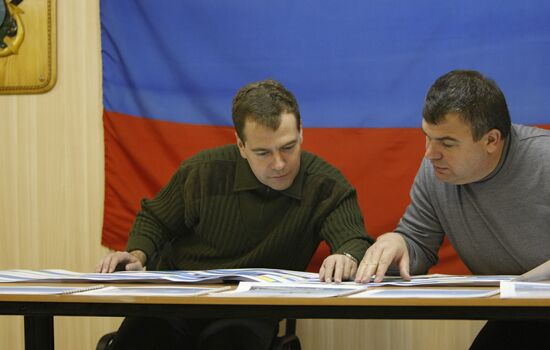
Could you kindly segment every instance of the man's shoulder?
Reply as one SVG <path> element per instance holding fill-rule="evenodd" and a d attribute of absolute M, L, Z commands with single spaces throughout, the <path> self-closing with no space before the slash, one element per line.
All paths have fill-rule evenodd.
<path fill-rule="evenodd" d="M 351 185 L 338 168 L 328 162 L 320 157 L 307 151 L 302 151 L 302 159 L 301 161 L 304 168 L 305 173 L 308 178 L 314 177 L 322 180 L 331 181 L 335 182 L 347 187 L 351 187 Z"/>
<path fill-rule="evenodd" d="M 541 157 L 546 158 L 550 158 L 550 130 L 543 129 L 541 128 L 514 124 L 513 129 L 517 139 L 518 148 L 517 152 L 519 152 L 525 156 L 539 158 Z"/>
<path fill-rule="evenodd" d="M 183 164 L 190 165 L 202 164 L 206 163 L 227 162 L 234 162 L 240 157 L 239 152 L 237 146 L 233 144 L 228 144 L 230 145 L 226 145 L 200 151 L 194 155 L 184 161 Z"/>
<path fill-rule="evenodd" d="M 188 178 L 191 174 L 195 174 L 191 177 L 207 177 L 212 179 L 217 178 L 225 178 L 232 175 L 234 173 L 235 165 L 240 155 L 236 145 L 227 145 L 203 150 L 182 161 L 178 169 L 178 173 L 184 175 L 184 178 Z"/>
<path fill-rule="evenodd" d="M 519 141 L 524 141 L 526 140 L 540 138 L 540 142 L 550 142 L 550 130 L 540 128 L 536 127 L 517 124 L 513 124 L 513 129 L 518 138 Z"/>

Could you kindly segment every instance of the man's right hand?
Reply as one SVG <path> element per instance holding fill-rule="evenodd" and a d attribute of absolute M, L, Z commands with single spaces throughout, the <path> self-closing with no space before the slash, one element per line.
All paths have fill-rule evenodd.
<path fill-rule="evenodd" d="M 143 270 L 146 261 L 146 257 L 145 253 L 139 250 L 134 251 L 130 252 L 119 251 L 110 253 L 101 260 L 96 267 L 96 272 L 101 273 L 110 273 L 116 271 L 118 266 L 118 269 L 131 270 L 136 271 Z"/>
<path fill-rule="evenodd" d="M 404 239 L 399 233 L 394 232 L 390 232 L 378 237 L 377 241 L 367 250 L 360 264 L 356 275 L 355 282 L 364 283 L 370 282 L 374 274 L 375 277 L 374 282 L 381 282 L 383 279 L 390 265 L 394 264 L 398 265 L 401 277 L 407 280 L 410 279 L 409 270 L 409 256 L 407 246 Z"/>

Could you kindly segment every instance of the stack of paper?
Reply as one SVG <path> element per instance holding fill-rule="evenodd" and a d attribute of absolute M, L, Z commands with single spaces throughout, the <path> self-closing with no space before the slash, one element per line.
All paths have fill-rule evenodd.
<path fill-rule="evenodd" d="M 172 283 L 218 283 L 226 281 L 240 281 L 238 288 L 233 291 L 217 288 L 192 286 L 124 287 L 90 287 L 96 289 L 84 293 L 91 295 L 175 295 L 192 296 L 216 293 L 220 296 L 243 297 L 329 297 L 352 295 L 356 297 L 409 298 L 449 298 L 484 297 L 497 294 L 499 289 L 488 290 L 465 287 L 476 287 L 499 286 L 503 289 L 502 297 L 550 297 L 550 284 L 513 281 L 517 276 L 496 275 L 492 276 L 425 275 L 413 277 L 409 282 L 397 277 L 389 277 L 380 283 L 357 284 L 352 282 L 346 282 L 338 284 L 319 282 L 318 274 L 298 271 L 262 268 L 244 268 L 240 269 L 220 269 L 193 271 L 124 271 L 112 273 L 81 273 L 58 269 L 44 270 L 0 270 L 0 282 L 57 282 L 74 283 L 78 282 L 123 283 L 139 282 Z M 59 294 L 84 292 L 73 287 L 7 286 L 1 293 L 8 294 Z M 370 288 L 383 286 L 414 287 L 388 289 Z M 448 287 L 444 288 L 419 288 L 419 286 Z M 456 286 L 462 287 L 449 289 Z"/>
<path fill-rule="evenodd" d="M 52 286 L 24 285 L 14 286 L 11 285 L 7 286 L 0 286 L 0 294 L 7 295 L 55 295 L 72 294 L 102 296 L 194 296 L 205 295 L 222 291 L 229 289 L 231 287 L 203 287 L 197 286 L 191 287 L 187 286 L 147 286 L 125 287 L 106 287 L 102 285 L 95 285 L 82 287 L 76 286 Z"/>
<path fill-rule="evenodd" d="M 225 281 L 251 281 L 274 282 L 303 282 L 307 281 L 318 280 L 318 274 L 306 272 L 277 269 L 257 268 L 244 268 L 242 269 L 219 269 L 195 271 L 123 271 L 111 273 L 81 273 L 58 269 L 44 270 L 0 270 L 0 282 L 100 282 L 104 283 L 111 282 L 123 283 L 138 282 L 158 282 L 162 283 L 171 282 L 198 283 L 196 282 L 217 283 Z"/>

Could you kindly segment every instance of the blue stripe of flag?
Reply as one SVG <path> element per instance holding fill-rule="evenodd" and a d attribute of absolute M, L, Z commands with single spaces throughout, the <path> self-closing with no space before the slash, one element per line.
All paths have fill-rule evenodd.
<path fill-rule="evenodd" d="M 550 124 L 550 2 L 542 0 L 505 2 L 497 0 L 435 1 L 385 1 L 363 0 L 346 1 L 312 0 L 236 0 L 230 1 L 208 0 L 195 1 L 157 0 L 101 0 L 104 106 L 110 111 L 176 122 L 212 125 L 231 125 L 231 99 L 238 88 L 249 82 L 270 77 L 280 80 L 298 96 L 305 127 L 418 127 L 424 95 L 431 84 L 441 74 L 456 68 L 477 69 L 495 79 L 507 97 L 513 121 L 527 124 Z"/>

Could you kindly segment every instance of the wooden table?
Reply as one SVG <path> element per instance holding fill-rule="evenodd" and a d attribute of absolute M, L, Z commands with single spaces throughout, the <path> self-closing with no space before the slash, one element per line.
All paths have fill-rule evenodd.
<path fill-rule="evenodd" d="M 550 299 L 501 299 L 497 296 L 486 298 L 419 299 L 337 298 L 235 298 L 210 296 L 190 297 L 129 297 L 87 296 L 75 294 L 71 295 L 0 295 L 0 315 L 24 315 L 25 349 L 54 349 L 54 316 L 178 316 L 185 315 L 191 318 L 226 318 L 230 317 L 259 318 L 332 319 L 457 319 L 480 320 L 511 319 L 515 320 L 542 319 L 550 319 Z"/>

